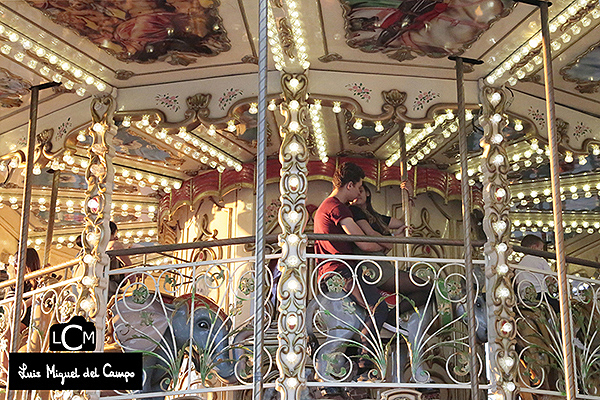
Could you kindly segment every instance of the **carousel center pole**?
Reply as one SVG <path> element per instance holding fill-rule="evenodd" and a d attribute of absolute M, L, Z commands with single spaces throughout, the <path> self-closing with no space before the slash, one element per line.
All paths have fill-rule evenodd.
<path fill-rule="evenodd" d="M 268 41 L 267 34 L 268 6 L 267 0 L 259 0 L 259 12 L 258 91 L 258 117 L 256 171 L 256 219 L 255 265 L 254 322 L 254 348 L 253 381 L 253 400 L 262 400 L 263 388 L 262 363 L 262 356 L 264 337 L 264 295 L 265 241 L 265 223 L 266 161 L 266 118 L 267 106 L 266 102 L 267 92 L 267 45 Z"/>
<path fill-rule="evenodd" d="M 17 352 L 19 348 L 20 338 L 20 322 L 26 259 L 31 196 L 32 186 L 34 155 L 36 136 L 38 104 L 39 100 L 39 91 L 45 89 L 55 87 L 61 84 L 53 81 L 43 84 L 30 87 L 31 92 L 27 156 L 26 161 L 26 172 L 24 184 L 23 205 L 21 218 L 20 235 L 17 266 L 18 264 L 13 320 L 12 339 L 10 352 Z M 7 399 L 12 400 L 15 392 L 8 387 L 8 394 Z"/>
<path fill-rule="evenodd" d="M 569 309 L 569 283 L 567 277 L 566 258 L 564 246 L 564 238 L 562 220 L 562 203 L 560 191 L 560 181 L 559 154 L 558 150 L 559 142 L 556 130 L 556 121 L 553 76 L 552 59 L 550 45 L 551 41 L 549 27 L 548 7 L 552 4 L 546 1 L 526 0 L 519 0 L 521 2 L 539 7 L 541 23 L 545 86 L 548 141 L 550 149 L 550 171 L 552 187 L 552 200 L 554 220 L 555 248 L 556 254 L 559 292 L 561 329 L 562 337 L 562 346 L 564 361 L 566 400 L 574 400 L 577 392 L 572 341 L 572 334 Z"/>
<path fill-rule="evenodd" d="M 463 227 L 466 283 L 468 322 L 468 328 L 469 332 L 468 339 L 470 351 L 471 395 L 472 400 L 479 400 L 478 360 L 475 334 L 477 327 L 474 308 L 475 298 L 473 290 L 475 283 L 473 274 L 472 253 L 471 232 L 472 228 L 471 219 L 471 205 L 470 188 L 468 182 L 468 154 L 466 124 L 464 89 L 464 63 L 475 64 L 482 64 L 483 61 L 453 56 L 449 58 L 455 62 L 457 81 L 457 96 L 459 128 L 459 142 L 461 181 Z"/>

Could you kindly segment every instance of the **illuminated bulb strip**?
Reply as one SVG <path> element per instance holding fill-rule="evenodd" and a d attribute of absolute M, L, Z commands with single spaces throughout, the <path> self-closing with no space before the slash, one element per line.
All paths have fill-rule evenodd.
<path fill-rule="evenodd" d="M 301 67 L 305 70 L 309 68 L 310 64 L 308 60 L 307 48 L 302 21 L 300 19 L 300 14 L 298 8 L 298 3 L 294 0 L 283 0 L 283 4 L 286 9 L 286 12 L 289 19 L 297 52 L 297 59 Z"/>
<path fill-rule="evenodd" d="M 539 31 L 524 44 L 516 50 L 492 71 L 485 79 L 488 84 L 492 85 L 517 64 L 535 50 L 542 46 L 542 39 L 541 32 Z M 592 18 L 597 19 L 596 15 L 600 14 L 600 6 L 597 6 L 579 21 L 571 26 L 567 31 L 561 34 L 560 38 L 552 40 L 551 45 L 552 49 L 556 52 L 565 44 L 571 41 L 573 37 L 582 33 L 583 29 L 590 26 Z M 582 9 L 597 2 L 597 0 L 577 0 L 550 21 L 550 32 L 562 31 L 559 28 L 570 20 L 570 18 Z M 510 85 L 514 86 L 518 80 L 522 79 L 534 70 L 538 66 L 542 64 L 542 56 L 538 55 L 531 60 L 524 66 L 519 69 L 512 75 L 506 78 Z"/>
<path fill-rule="evenodd" d="M 85 95 L 87 89 L 83 86 L 91 87 L 101 92 L 113 90 L 104 81 L 73 63 L 61 57 L 32 39 L 21 33 L 17 33 L 5 24 L 0 23 L 0 35 L 6 37 L 13 45 L 6 44 L 0 48 L 1 52 L 8 56 L 14 50 L 13 46 L 20 46 L 24 52 L 15 52 L 13 58 L 18 62 L 27 68 L 35 70 L 39 66 L 39 62 L 35 59 L 26 55 L 28 51 L 34 53 L 40 58 L 45 58 L 48 62 L 41 66 L 38 73 L 42 76 L 52 79 L 57 82 L 62 82 L 65 88 L 69 90 L 74 89 L 76 83 L 64 76 L 67 72 L 76 79 L 80 81 L 80 86 L 76 89 L 76 93 L 81 96 Z"/>
<path fill-rule="evenodd" d="M 414 129 L 411 124 L 407 123 L 403 129 L 407 137 L 412 134 L 412 136 L 407 141 L 407 153 L 411 150 L 425 139 L 431 137 L 433 133 L 436 129 L 447 121 L 454 120 L 442 131 L 442 135 L 447 138 L 454 132 L 458 131 L 458 119 L 454 114 L 452 110 L 446 110 L 446 112 L 435 116 L 433 124 L 425 124 L 424 128 L 420 129 Z M 433 141 L 429 141 L 422 150 L 426 152 L 425 154 L 421 153 L 419 157 L 413 157 L 407 162 L 412 165 L 417 165 L 419 158 L 423 159 L 429 152 L 437 147 L 438 143 Z M 399 160 L 401 155 L 401 150 L 399 150 L 392 154 L 386 161 L 386 165 L 389 167 Z M 467 121 L 473 118 L 473 110 L 466 110 Z M 453 129 L 452 133 L 448 126 L 453 124 Z M 432 142 L 433 142 L 433 147 L 431 147 Z"/>
<path fill-rule="evenodd" d="M 315 100 L 314 104 L 310 105 L 309 110 L 313 128 L 313 133 L 315 142 L 320 160 L 325 164 L 328 160 L 326 142 L 326 134 L 324 130 L 324 122 L 322 114 L 321 100 Z"/>
<path fill-rule="evenodd" d="M 537 232 L 539 231 L 546 232 L 554 230 L 554 222 L 552 218 L 552 214 L 544 213 L 511 212 L 510 217 L 513 231 L 529 232 Z M 593 234 L 591 233 L 600 232 L 600 215 L 578 215 L 567 213 L 563 215 L 563 225 L 566 234 L 572 232 Z"/>
<path fill-rule="evenodd" d="M 197 135 L 185 131 L 185 127 L 179 132 L 178 136 L 193 147 L 184 146 L 182 142 L 177 142 L 175 147 L 183 148 L 184 152 L 200 162 L 220 171 L 218 172 L 222 172 L 227 168 L 232 168 L 239 172 L 242 170 L 243 166 L 239 161 L 212 145 L 196 136 Z M 167 136 L 163 140 L 167 141 L 171 136 Z M 205 154 L 205 156 L 201 156 L 200 152 Z"/>
<path fill-rule="evenodd" d="M 286 66 L 285 59 L 280 39 L 279 34 L 273 13 L 272 7 L 270 1 L 267 1 L 268 5 L 268 30 L 267 32 L 272 55 L 274 60 L 276 69 L 282 72 Z"/>

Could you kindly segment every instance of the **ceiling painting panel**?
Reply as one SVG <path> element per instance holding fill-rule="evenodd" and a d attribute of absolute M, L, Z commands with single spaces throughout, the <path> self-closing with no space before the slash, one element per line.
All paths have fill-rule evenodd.
<path fill-rule="evenodd" d="M 31 84 L 20 77 L 3 68 L 0 68 L 0 107 L 7 108 L 20 107 L 23 103 L 23 97 L 29 93 L 29 88 Z"/>
<path fill-rule="evenodd" d="M 196 56 L 214 56 L 230 49 L 230 43 L 218 12 L 219 3 L 215 0 L 194 1 L 190 0 L 170 0 L 166 1 L 150 0 L 109 0 L 100 2 L 93 0 L 63 1 L 58 0 L 27 0 L 30 5 L 40 10 L 56 23 L 70 28 L 99 47 L 104 49 L 121 61 L 144 63 L 160 60 L 179 65 L 187 65 L 195 61 Z"/>
<path fill-rule="evenodd" d="M 380 0 L 341 0 L 345 11 L 347 45 L 369 53 L 382 52 L 399 61 L 414 59 L 415 54 L 438 58 L 461 54 L 487 30 L 494 21 L 508 14 L 510 8 L 508 1 L 495 0 L 487 1 L 452 0 L 448 1 L 430 0 L 404 0 L 400 1 Z"/>
<path fill-rule="evenodd" d="M 161 149 L 140 136 L 132 133 L 126 127 L 120 126 L 113 140 L 116 152 L 129 157 L 136 159 L 161 162 L 165 164 L 165 165 L 170 164 L 174 161 L 169 153 Z"/>
<path fill-rule="evenodd" d="M 590 47 L 583 53 L 579 55 L 572 61 L 560 70 L 564 80 L 577 83 L 578 84 L 576 88 L 580 93 L 592 93 L 597 92 L 600 88 L 600 42 Z"/>

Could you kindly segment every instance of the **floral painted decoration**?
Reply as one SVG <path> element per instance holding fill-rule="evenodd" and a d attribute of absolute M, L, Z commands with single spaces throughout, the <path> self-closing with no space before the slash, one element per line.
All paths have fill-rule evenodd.
<path fill-rule="evenodd" d="M 533 119 L 535 123 L 541 126 L 544 126 L 545 122 L 545 114 L 538 109 L 533 109 L 535 108 L 531 107 L 528 110 L 528 115 Z"/>
<path fill-rule="evenodd" d="M 65 136 L 68 131 L 72 126 L 71 117 L 68 117 L 66 121 L 65 121 L 59 125 L 57 134 L 57 138 L 60 139 L 64 136 Z"/>
<path fill-rule="evenodd" d="M 419 90 L 419 93 L 415 99 L 413 105 L 413 110 L 415 111 L 424 109 L 424 105 L 429 103 L 433 100 L 441 96 L 439 95 L 441 94 L 431 91 L 433 90 L 429 90 L 425 92 Z"/>
<path fill-rule="evenodd" d="M 575 125 L 573 135 L 575 138 L 579 138 L 579 137 L 588 135 L 591 133 L 591 129 L 582 122 L 580 121 Z"/>
<path fill-rule="evenodd" d="M 158 94 L 155 96 L 156 104 L 160 106 L 163 106 L 172 111 L 176 112 L 180 110 L 180 106 L 179 102 L 178 95 L 171 95 L 168 93 L 163 94 Z"/>
<path fill-rule="evenodd" d="M 237 89 L 231 88 L 227 90 L 226 90 L 223 94 L 218 100 L 220 109 L 223 110 L 231 103 L 234 99 L 243 94 L 243 90 L 241 89 Z"/>
<path fill-rule="evenodd" d="M 371 97 L 372 90 L 365 87 L 364 84 L 359 82 L 360 83 L 356 83 L 348 84 L 345 86 L 354 96 L 358 97 L 363 100 L 370 101 Z"/>

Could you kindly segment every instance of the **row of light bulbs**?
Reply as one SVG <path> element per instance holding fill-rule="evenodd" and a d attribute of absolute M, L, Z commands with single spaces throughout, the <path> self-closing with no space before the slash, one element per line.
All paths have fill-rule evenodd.
<path fill-rule="evenodd" d="M 318 155 L 320 159 L 323 163 L 327 163 L 328 161 L 326 142 L 326 135 L 324 129 L 324 122 L 322 112 L 321 100 L 317 99 L 311 104 L 309 108 L 309 112 L 311 119 L 312 124 L 315 143 L 317 147 Z M 296 100 L 292 100 L 289 105 L 290 108 L 295 107 L 296 109 L 300 106 Z"/>
<path fill-rule="evenodd" d="M 445 128 L 441 131 L 441 135 L 445 138 L 449 138 L 454 133 L 458 131 L 458 120 L 452 109 L 446 109 L 445 113 L 441 113 L 435 116 L 433 124 L 426 123 L 422 129 L 414 129 L 411 123 L 406 123 L 403 130 L 408 139 L 406 145 L 407 153 L 424 140 L 429 138 L 426 144 L 409 160 L 408 164 L 414 166 L 439 145 L 438 141 L 431 136 L 437 128 L 445 124 Z M 401 150 L 399 149 L 386 160 L 386 165 L 389 167 L 401 158 Z M 473 119 L 473 110 L 467 109 L 465 113 L 466 120 L 469 121 Z"/>
<path fill-rule="evenodd" d="M 116 202 L 111 203 L 111 216 L 118 212 L 123 216 L 127 216 L 130 212 L 137 217 L 141 217 L 145 213 L 147 214 L 148 218 L 153 219 L 157 210 L 157 205 L 153 204 L 148 204 L 132 203 L 116 201 Z M 64 209 L 69 213 L 74 213 L 75 211 L 84 212 L 85 200 L 76 201 L 72 199 L 65 200 L 57 199 L 56 212 L 59 212 L 63 210 L 62 205 L 64 205 Z M 45 197 L 40 197 L 38 198 L 32 198 L 32 206 L 36 206 L 42 212 L 47 211 L 49 206 L 49 200 Z M 20 199 L 15 196 L 11 196 L 6 199 L 7 204 L 9 204 L 11 208 L 17 210 L 20 205 Z M 1 194 L 0 197 L 0 208 L 3 208 L 5 200 Z"/>
<path fill-rule="evenodd" d="M 227 168 L 233 168 L 238 172 L 242 170 L 242 165 L 239 161 L 198 137 L 195 134 L 188 132 L 185 126 L 181 126 L 177 135 L 183 142 L 176 139 L 173 135 L 169 135 L 168 129 L 164 128 L 159 129 L 155 127 L 159 124 L 159 120 L 150 121 L 151 116 L 146 114 L 139 120 L 135 122 L 136 127 L 145 131 L 149 134 L 153 134 L 158 139 L 164 141 L 167 145 L 171 145 L 178 150 L 200 162 L 222 172 Z M 126 127 L 131 126 L 132 122 L 131 116 L 124 116 L 122 125 Z M 226 129 L 232 132 L 236 132 L 235 120 L 230 120 Z M 216 136 L 216 127 L 210 124 L 206 131 L 211 136 Z M 193 147 L 189 146 L 190 143 Z"/>
<path fill-rule="evenodd" d="M 513 171 L 517 171 L 521 169 L 539 165 L 547 162 L 550 155 L 550 150 L 547 144 L 542 148 L 538 140 L 534 138 L 529 141 L 523 141 L 515 144 L 507 148 L 507 155 Z M 588 155 L 584 154 L 580 154 L 575 157 L 573 151 L 565 150 L 563 159 L 565 163 L 573 163 L 576 158 L 579 165 L 585 165 L 588 161 Z M 480 163 L 480 157 L 476 157 L 469 160 L 469 171 L 474 171 L 476 167 L 478 171 L 481 172 L 481 166 L 474 167 Z M 588 146 L 589 155 L 600 156 L 600 145 L 593 143 Z M 516 131 L 523 130 L 522 122 L 516 119 L 514 121 Z M 495 142 L 498 143 L 504 139 L 501 134 L 497 134 L 498 138 Z M 459 178 L 460 174 L 456 177 Z"/>
<path fill-rule="evenodd" d="M 118 235 L 121 241 L 126 244 L 130 242 L 138 243 L 142 241 L 149 242 L 157 240 L 156 231 L 155 229 L 143 230 L 142 228 L 137 230 L 129 230 L 119 231 Z M 54 245 L 59 249 L 65 246 L 72 249 L 75 245 L 77 235 L 71 235 L 69 236 L 61 236 L 53 237 L 52 244 Z M 34 238 L 33 237 L 28 239 L 28 246 L 33 245 L 40 246 L 45 243 L 45 238 L 40 237 Z"/>
<path fill-rule="evenodd" d="M 8 41 L 0 47 L 0 52 L 8 57 L 12 55 L 13 59 L 27 68 L 38 71 L 40 75 L 44 76 L 57 82 L 62 82 L 66 89 L 71 90 L 77 86 L 76 93 L 80 96 L 84 96 L 87 90 L 86 87 L 92 87 L 102 92 L 110 89 L 105 82 L 91 74 L 75 64 L 59 56 L 53 52 L 24 35 L 13 30 L 5 24 L 0 23 L 0 36 L 5 37 Z M 28 53 L 33 53 L 40 59 L 44 59 L 44 62 L 40 62 L 36 59 L 28 55 Z M 75 78 L 78 82 L 71 80 L 66 74 Z"/>
<path fill-rule="evenodd" d="M 530 38 L 530 40 L 512 53 L 505 61 L 496 67 L 486 78 L 487 83 L 492 85 L 502 77 L 531 53 L 540 49 L 542 44 L 542 36 L 540 31 Z M 562 45 L 571 41 L 573 37 L 581 34 L 583 30 L 591 25 L 593 19 L 600 19 L 600 5 L 591 10 L 590 12 L 574 24 L 558 38 L 551 41 L 551 47 L 554 52 L 560 51 Z M 550 21 L 549 28 L 550 32 L 555 32 L 572 19 L 580 10 L 598 2 L 595 0 L 579 0 L 574 2 Z M 510 85 L 514 86 L 518 81 L 534 71 L 534 69 L 542 64 L 543 60 L 542 55 L 536 55 L 526 64 L 522 67 L 516 70 L 507 80 Z"/>
<path fill-rule="evenodd" d="M 187 131 L 185 127 L 181 127 L 177 136 L 185 141 L 184 142 L 178 141 L 174 142 L 174 147 L 204 164 L 208 165 L 212 168 L 216 168 L 219 172 L 223 172 L 227 168 L 232 168 L 239 172 L 244 168 L 239 161 L 225 153 L 216 147 L 199 138 L 194 134 Z M 167 141 L 171 136 L 165 136 L 165 132 L 161 130 L 161 135 L 157 134 L 157 138 Z M 208 129 L 209 135 L 213 136 L 216 132 L 215 128 L 212 124 Z M 186 145 L 191 144 L 193 148 Z"/>
<path fill-rule="evenodd" d="M 297 53 L 295 58 L 301 67 L 305 70 L 309 69 L 310 64 L 308 60 L 307 46 L 304 33 L 302 21 L 300 18 L 300 14 L 296 0 L 283 0 L 282 2 L 287 14 L 293 35 L 292 35 Z"/>
<path fill-rule="evenodd" d="M 268 3 L 267 36 L 268 34 L 269 43 L 276 69 L 283 72 L 286 66 L 285 58 L 278 31 L 277 24 L 275 19 L 270 0 Z"/>
<path fill-rule="evenodd" d="M 588 183 L 577 185 L 572 185 L 565 189 L 566 186 L 561 186 L 560 190 L 561 196 L 560 195 L 562 202 L 568 198 L 576 200 L 582 197 L 586 198 L 590 198 L 595 195 L 600 196 L 600 182 L 594 185 Z M 543 201 L 550 203 L 552 202 L 551 191 L 549 187 L 542 190 L 530 190 L 527 194 L 523 191 L 516 192 L 514 201 L 518 200 L 520 204 L 524 206 L 530 203 L 539 204 Z"/>
<path fill-rule="evenodd" d="M 298 7 L 298 3 L 294 0 L 282 0 L 292 32 L 292 36 L 294 43 L 294 47 L 296 50 L 296 55 L 292 58 L 301 67 L 306 71 L 310 65 L 308 58 L 307 46 L 302 22 L 300 18 L 300 13 Z M 270 2 L 268 2 L 268 10 L 267 33 L 271 50 L 276 69 L 280 71 L 284 71 L 286 67 L 285 53 L 284 53 L 275 18 L 272 7 Z"/>

